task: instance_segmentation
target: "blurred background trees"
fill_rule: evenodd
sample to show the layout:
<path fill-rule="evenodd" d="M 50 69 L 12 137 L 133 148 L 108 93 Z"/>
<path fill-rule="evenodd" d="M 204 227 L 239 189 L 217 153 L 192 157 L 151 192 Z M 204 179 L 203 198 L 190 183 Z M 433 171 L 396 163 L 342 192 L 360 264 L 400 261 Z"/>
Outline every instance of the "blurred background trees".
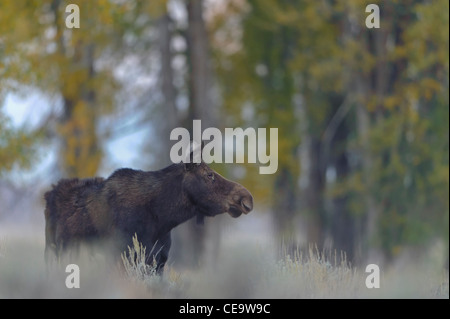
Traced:
<path fill-rule="evenodd" d="M 449 34 L 448 1 L 377 1 L 381 14 L 381 29 L 368 29 L 365 25 L 365 1 L 238 0 L 72 1 L 80 6 L 80 29 L 66 29 L 65 8 L 70 1 L 48 0 L 43 1 L 3 1 L 0 5 L 0 97 L 4 102 L 10 94 L 25 96 L 34 89 L 49 97 L 39 123 L 32 128 L 14 127 L 0 103 L 0 175 L 15 167 L 32 167 L 38 163 L 37 149 L 53 140 L 57 141 L 56 177 L 87 177 L 99 174 L 109 158 L 104 146 L 109 141 L 138 132 L 143 146 L 135 151 L 142 160 L 135 164 L 143 169 L 158 169 L 169 163 L 170 130 L 178 125 L 191 129 L 192 119 L 202 119 L 202 127 L 276 127 L 279 131 L 278 151 L 279 159 L 278 172 L 272 176 L 260 175 L 254 164 L 214 164 L 214 168 L 243 183 L 254 195 L 258 214 L 266 211 L 270 214 L 277 242 L 286 242 L 292 248 L 314 242 L 322 249 L 344 250 L 349 259 L 356 262 L 367 259 L 373 252 L 392 260 L 408 247 L 424 247 L 438 239 L 446 242 L 448 259 L 449 191 Z M 199 262 L 204 245 L 205 230 L 190 223 L 176 238 L 179 247 L 188 242 L 194 244 L 185 249 L 192 258 L 189 263 Z M 220 227 L 212 226 L 214 239 L 219 236 Z"/>

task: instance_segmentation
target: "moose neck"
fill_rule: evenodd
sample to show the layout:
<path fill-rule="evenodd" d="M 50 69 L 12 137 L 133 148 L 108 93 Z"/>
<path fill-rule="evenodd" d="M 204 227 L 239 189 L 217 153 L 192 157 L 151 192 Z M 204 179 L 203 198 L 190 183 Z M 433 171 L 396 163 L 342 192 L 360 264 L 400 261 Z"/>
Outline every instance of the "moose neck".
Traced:
<path fill-rule="evenodd" d="M 156 217 L 160 223 L 160 233 L 166 233 L 180 224 L 183 223 L 196 215 L 196 209 L 186 196 L 182 185 L 184 173 L 184 167 L 179 164 L 174 164 L 156 172 L 147 172 L 154 175 L 156 179 L 157 177 L 160 196 L 156 199 L 156 207 L 161 207 L 162 209 L 153 210 L 154 217 Z"/>

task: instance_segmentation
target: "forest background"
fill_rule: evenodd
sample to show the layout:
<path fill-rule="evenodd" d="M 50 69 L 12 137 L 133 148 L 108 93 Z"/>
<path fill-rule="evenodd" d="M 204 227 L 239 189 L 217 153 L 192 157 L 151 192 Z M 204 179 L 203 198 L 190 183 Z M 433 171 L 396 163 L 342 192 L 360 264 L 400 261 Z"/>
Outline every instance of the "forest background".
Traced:
<path fill-rule="evenodd" d="M 43 228 L 43 193 L 61 177 L 107 176 L 122 166 L 154 171 L 169 164 L 170 132 L 175 127 L 192 128 L 192 119 L 202 119 L 202 127 L 278 128 L 278 171 L 272 175 L 259 175 L 258 164 L 212 164 L 213 168 L 229 178 L 240 182 L 252 192 L 255 202 L 254 218 L 264 220 L 264 227 L 254 220 L 256 232 L 266 232 L 273 242 L 289 252 L 315 244 L 319 250 L 343 251 L 354 266 L 372 260 L 389 264 L 404 255 L 420 258 L 432 247 L 439 247 L 443 267 L 448 269 L 449 209 L 449 1 L 370 1 L 231 0 L 73 1 L 55 0 L 5 1 L 0 2 L 0 222 L 3 226 L 27 224 Z M 207 219 L 205 227 L 200 228 L 192 221 L 176 230 L 172 257 L 175 263 L 191 267 L 220 247 L 225 218 Z M 80 12 L 80 28 L 67 29 L 65 8 L 71 3 L 78 4 Z M 366 6 L 373 3 L 380 7 L 380 28 L 366 28 Z"/>

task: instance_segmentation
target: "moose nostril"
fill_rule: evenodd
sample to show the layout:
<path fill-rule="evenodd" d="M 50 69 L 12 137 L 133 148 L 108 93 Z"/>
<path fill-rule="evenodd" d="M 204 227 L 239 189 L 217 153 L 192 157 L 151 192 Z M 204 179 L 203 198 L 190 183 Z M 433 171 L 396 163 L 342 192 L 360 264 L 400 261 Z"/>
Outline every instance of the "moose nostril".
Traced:
<path fill-rule="evenodd" d="M 248 213 L 249 212 L 253 209 L 253 201 L 251 197 L 246 197 L 242 199 L 241 204 L 245 209 Z"/>

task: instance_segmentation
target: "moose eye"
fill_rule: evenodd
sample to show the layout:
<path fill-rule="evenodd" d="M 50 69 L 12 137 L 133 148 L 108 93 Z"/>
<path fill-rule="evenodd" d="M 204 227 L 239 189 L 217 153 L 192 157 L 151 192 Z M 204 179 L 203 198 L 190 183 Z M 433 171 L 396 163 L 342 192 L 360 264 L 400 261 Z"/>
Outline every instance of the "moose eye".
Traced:
<path fill-rule="evenodd" d="M 213 180 L 214 182 L 214 173 L 208 173 L 207 175 L 209 179 Z"/>

